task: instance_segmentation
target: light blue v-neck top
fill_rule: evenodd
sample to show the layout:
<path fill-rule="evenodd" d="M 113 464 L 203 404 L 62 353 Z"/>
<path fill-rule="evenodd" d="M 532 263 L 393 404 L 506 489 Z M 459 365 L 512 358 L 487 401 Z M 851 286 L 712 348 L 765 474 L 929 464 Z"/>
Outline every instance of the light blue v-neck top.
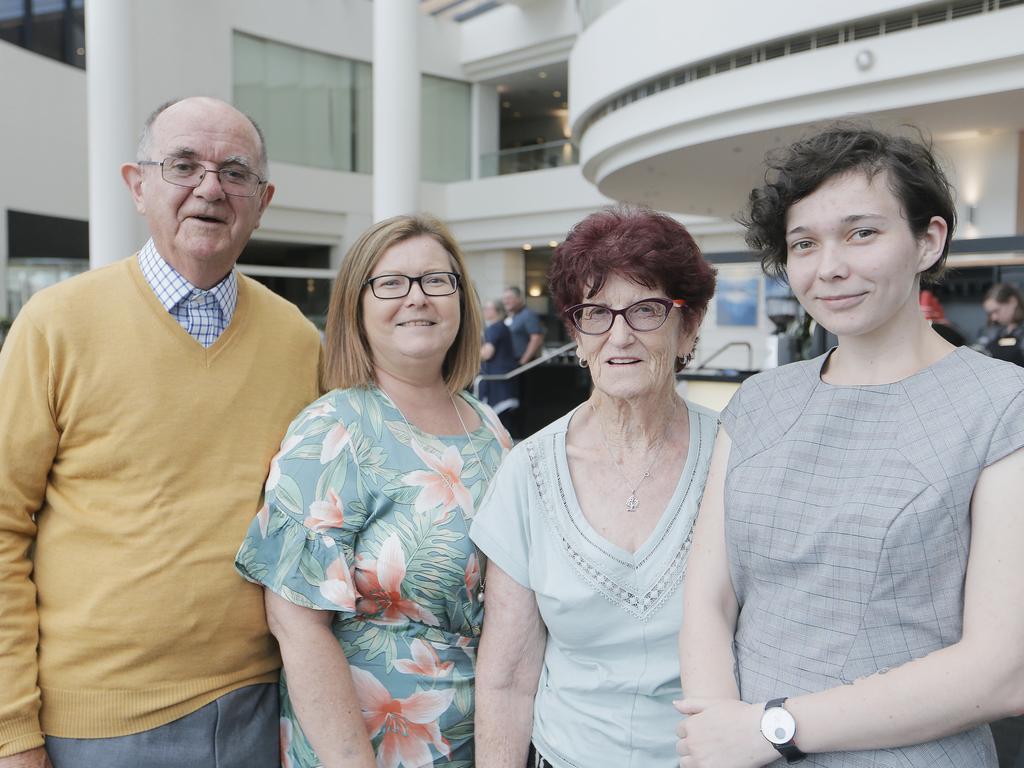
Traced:
<path fill-rule="evenodd" d="M 513 579 L 533 592 L 549 635 L 535 703 L 533 741 L 543 756 L 557 768 L 649 768 L 677 766 L 674 729 L 680 718 L 670 702 L 681 697 L 677 637 L 682 619 L 681 589 L 693 526 L 707 474 L 718 421 L 715 412 L 689 403 L 690 443 L 684 467 L 661 465 L 657 471 L 680 473 L 675 493 L 648 540 L 633 554 L 611 544 L 595 531 L 582 514 L 570 478 L 565 449 L 566 432 L 574 410 L 517 446 L 504 460 L 474 520 L 470 535 L 478 547 Z"/>

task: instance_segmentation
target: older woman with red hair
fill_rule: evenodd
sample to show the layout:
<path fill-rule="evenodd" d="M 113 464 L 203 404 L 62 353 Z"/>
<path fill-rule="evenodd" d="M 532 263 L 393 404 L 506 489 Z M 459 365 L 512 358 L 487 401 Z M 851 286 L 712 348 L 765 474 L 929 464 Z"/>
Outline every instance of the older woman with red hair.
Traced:
<path fill-rule="evenodd" d="M 684 401 L 676 392 L 675 373 L 692 358 L 699 326 L 715 287 L 715 273 L 685 228 L 669 217 L 645 209 L 622 207 L 596 212 L 576 226 L 555 253 L 550 275 L 551 290 L 577 346 L 578 363 L 590 371 L 594 389 L 588 401 L 517 446 L 503 463 L 471 528 L 471 537 L 488 558 L 486 615 L 477 668 L 476 760 L 489 768 L 533 766 L 670 766 L 677 762 L 671 732 L 676 717 L 671 701 L 681 696 L 676 639 L 683 616 L 678 591 L 685 571 L 690 538 L 718 424 L 715 413 Z"/>

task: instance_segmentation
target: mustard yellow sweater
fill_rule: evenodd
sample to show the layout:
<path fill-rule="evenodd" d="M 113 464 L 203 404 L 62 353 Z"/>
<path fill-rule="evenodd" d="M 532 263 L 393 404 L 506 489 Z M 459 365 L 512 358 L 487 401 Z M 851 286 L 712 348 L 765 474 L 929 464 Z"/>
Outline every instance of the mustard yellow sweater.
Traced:
<path fill-rule="evenodd" d="M 43 744 L 43 734 L 81 738 L 112 737 L 142 731 L 170 722 L 243 685 L 276 680 L 279 660 L 265 623 L 261 590 L 234 573 L 233 556 L 261 502 L 262 485 L 271 459 L 291 418 L 318 394 L 319 335 L 294 306 L 242 275 L 233 321 L 214 345 L 205 350 L 161 307 L 132 258 L 62 283 L 38 294 L 22 310 L 0 354 L 0 757 Z"/>

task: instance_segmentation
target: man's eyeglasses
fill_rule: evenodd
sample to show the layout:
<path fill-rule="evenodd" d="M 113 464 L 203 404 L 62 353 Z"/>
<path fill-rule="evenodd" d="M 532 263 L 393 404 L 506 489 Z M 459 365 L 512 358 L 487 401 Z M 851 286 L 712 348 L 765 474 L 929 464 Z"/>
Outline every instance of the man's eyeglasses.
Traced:
<path fill-rule="evenodd" d="M 579 304 L 567 308 L 564 313 L 581 333 L 589 335 L 600 335 L 610 330 L 617 316 L 622 315 L 629 326 L 635 331 L 644 332 L 656 330 L 664 324 L 672 308 L 682 308 L 687 303 L 681 299 L 647 298 L 634 303 L 622 309 L 613 309 L 604 305 L 592 304 Z"/>
<path fill-rule="evenodd" d="M 382 299 L 397 299 L 404 298 L 410 293 L 413 283 L 418 283 L 423 293 L 428 296 L 446 296 L 455 293 L 458 289 L 460 276 L 452 272 L 430 272 L 417 277 L 398 274 L 383 275 L 367 279 L 364 284 L 370 287 L 375 297 Z"/>
<path fill-rule="evenodd" d="M 161 161 L 141 160 L 136 163 L 141 166 L 149 165 L 160 167 L 163 180 L 177 186 L 192 188 L 199 187 L 208 173 L 213 173 L 219 176 L 220 185 L 226 195 L 241 197 L 252 197 L 257 194 L 261 186 L 266 181 L 253 172 L 239 165 L 228 165 L 219 169 L 209 169 L 196 161 L 179 157 L 169 157 Z"/>

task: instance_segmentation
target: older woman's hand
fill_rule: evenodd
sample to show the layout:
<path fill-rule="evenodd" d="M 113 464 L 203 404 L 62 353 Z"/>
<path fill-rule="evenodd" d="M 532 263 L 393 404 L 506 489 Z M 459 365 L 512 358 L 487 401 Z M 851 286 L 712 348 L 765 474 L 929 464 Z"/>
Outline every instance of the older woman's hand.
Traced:
<path fill-rule="evenodd" d="M 758 768 L 778 759 L 779 754 L 760 733 L 760 723 L 764 705 L 748 704 L 734 699 L 688 699 L 673 703 L 677 710 L 688 717 L 677 725 L 677 751 L 681 768 Z"/>

